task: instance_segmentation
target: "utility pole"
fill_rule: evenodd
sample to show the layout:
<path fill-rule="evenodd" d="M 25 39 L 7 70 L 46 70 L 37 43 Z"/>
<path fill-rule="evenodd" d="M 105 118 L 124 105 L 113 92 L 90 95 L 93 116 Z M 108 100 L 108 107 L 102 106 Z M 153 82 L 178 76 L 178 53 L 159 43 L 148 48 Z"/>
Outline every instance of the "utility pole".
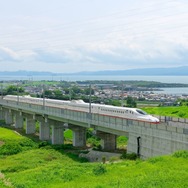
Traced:
<path fill-rule="evenodd" d="M 91 83 L 89 86 L 89 112 L 91 118 Z"/>
<path fill-rule="evenodd" d="M 19 103 L 19 84 L 17 82 L 17 103 Z"/>
<path fill-rule="evenodd" d="M 89 86 L 89 121 L 88 124 L 90 128 L 91 120 L 91 116 L 92 118 L 91 113 L 91 83 Z"/>
<path fill-rule="evenodd" d="M 3 82 L 1 85 L 1 99 L 3 99 Z"/>
<path fill-rule="evenodd" d="M 124 91 L 123 93 L 124 86 L 123 88 L 123 84 L 122 82 L 121 95 L 121 105 L 123 108 L 123 101 L 124 95 L 123 97 Z"/>
<path fill-rule="evenodd" d="M 69 89 L 69 99 L 71 102 L 71 86 Z"/>
<path fill-rule="evenodd" d="M 43 109 L 45 109 L 45 88 L 43 83 Z"/>

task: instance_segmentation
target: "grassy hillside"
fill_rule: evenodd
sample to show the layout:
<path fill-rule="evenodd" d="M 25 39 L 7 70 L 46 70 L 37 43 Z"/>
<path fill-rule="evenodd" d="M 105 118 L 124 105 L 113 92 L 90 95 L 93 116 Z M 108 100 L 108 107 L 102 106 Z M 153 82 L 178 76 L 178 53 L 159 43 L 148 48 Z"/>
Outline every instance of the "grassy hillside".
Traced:
<path fill-rule="evenodd" d="M 70 153 L 65 146 L 50 146 L 52 145 L 43 146 L 46 144 L 40 143 L 36 143 L 29 139 L 5 128 L 0 128 L 0 176 L 0 187 L 3 188 L 11 187 L 20 188 L 65 188 L 130 188 L 153 188 L 151 187 L 160 188 L 170 188 L 175 187 L 179 188 L 188 187 L 188 152 L 184 151 L 178 152 L 172 156 L 168 156 L 152 158 L 146 161 L 137 160 L 135 161 L 124 160 L 117 163 L 111 162 L 105 164 L 84 162 L 85 160 L 77 158 L 76 151 L 74 153 Z M 3 153 L 2 151 L 4 151 L 6 147 L 16 152 Z M 19 150 L 14 149 L 19 147 Z"/>
<path fill-rule="evenodd" d="M 188 107 L 186 106 L 181 106 L 177 107 L 149 107 L 141 108 L 145 111 L 150 114 L 154 114 L 164 116 L 172 116 L 177 117 L 188 118 Z"/>

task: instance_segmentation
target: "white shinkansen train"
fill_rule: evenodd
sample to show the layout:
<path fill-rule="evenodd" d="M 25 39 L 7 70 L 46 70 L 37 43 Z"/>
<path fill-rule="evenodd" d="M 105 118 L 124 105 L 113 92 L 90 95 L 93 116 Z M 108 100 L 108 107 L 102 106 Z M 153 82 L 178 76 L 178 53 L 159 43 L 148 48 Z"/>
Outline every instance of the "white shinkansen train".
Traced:
<path fill-rule="evenodd" d="M 120 117 L 125 119 L 136 120 L 145 122 L 154 123 L 156 124 L 159 123 L 159 119 L 148 114 L 142 110 L 137 108 L 119 107 L 109 105 L 97 104 L 92 103 L 91 106 L 91 113 L 105 115 L 111 117 Z M 61 100 L 47 99 L 45 97 L 45 106 L 54 107 L 76 111 L 85 112 L 89 112 L 89 103 L 85 103 L 83 100 L 79 100 L 65 101 Z M 35 98 L 28 96 L 19 96 L 19 102 L 32 104 L 43 105 L 43 99 L 41 98 Z M 18 96 L 10 95 L 8 95 L 3 98 L 4 100 L 13 101 L 18 101 Z"/>

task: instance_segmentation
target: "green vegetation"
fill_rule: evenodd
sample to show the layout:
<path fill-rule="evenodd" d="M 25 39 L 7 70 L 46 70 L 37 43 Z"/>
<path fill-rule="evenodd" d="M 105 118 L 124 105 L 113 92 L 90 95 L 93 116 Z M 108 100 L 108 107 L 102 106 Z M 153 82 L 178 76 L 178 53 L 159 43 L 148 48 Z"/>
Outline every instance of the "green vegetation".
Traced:
<path fill-rule="evenodd" d="M 3 91 L 3 94 L 6 95 L 17 95 L 17 94 L 21 95 L 25 95 L 28 93 L 25 93 L 24 88 L 19 86 L 14 85 L 10 85 L 6 88 L 7 89 Z"/>
<path fill-rule="evenodd" d="M 135 99 L 129 96 L 128 95 L 126 102 L 127 100 L 127 105 L 125 106 L 129 107 L 133 107 L 133 108 L 137 107 L 137 105 Z"/>
<path fill-rule="evenodd" d="M 4 153 L 0 155 L 0 188 L 6 188 L 10 187 L 17 188 L 60 188 L 64 187 L 69 188 L 127 188 L 132 188 L 136 187 L 143 188 L 163 188 L 179 187 L 178 188 L 188 187 L 187 178 L 188 180 L 188 151 L 178 151 L 171 156 L 155 157 L 146 161 L 136 160 L 123 160 L 116 163 L 112 162 L 103 164 L 99 163 L 88 163 L 78 158 L 76 153 L 69 153 L 65 146 L 52 146 L 48 143 L 44 144 L 34 142 L 29 138 L 22 136 L 11 130 L 4 128 L 0 128 L 0 149 L 12 142 L 19 146 L 21 149 L 17 154 L 9 153 L 8 155 Z M 125 158 L 129 158 L 133 159 L 134 155 L 128 156 L 127 153 Z M 71 138 L 71 134 L 68 130 L 67 136 Z M 10 150 L 13 148 L 10 145 Z"/>
<path fill-rule="evenodd" d="M 118 137 L 117 138 L 117 148 L 124 149 L 125 147 L 126 145 L 127 147 L 128 138 L 124 136 L 120 136 Z"/>
<path fill-rule="evenodd" d="M 141 108 L 145 111 L 150 114 L 154 114 L 164 116 L 171 116 L 175 117 L 188 118 L 188 106 L 178 106 L 176 107 L 149 107 Z"/>
<path fill-rule="evenodd" d="M 153 88 L 157 88 L 174 87 L 188 87 L 188 84 L 171 83 L 164 83 L 153 81 L 146 81 L 140 80 L 142 81 L 137 80 L 133 81 L 135 80 L 127 80 L 117 81 L 99 80 L 94 80 L 90 81 L 77 81 L 78 84 L 101 84 L 101 87 L 103 87 L 103 84 L 113 84 L 117 85 L 121 90 L 123 84 L 124 85 L 130 85 L 134 87 L 142 87 Z"/>

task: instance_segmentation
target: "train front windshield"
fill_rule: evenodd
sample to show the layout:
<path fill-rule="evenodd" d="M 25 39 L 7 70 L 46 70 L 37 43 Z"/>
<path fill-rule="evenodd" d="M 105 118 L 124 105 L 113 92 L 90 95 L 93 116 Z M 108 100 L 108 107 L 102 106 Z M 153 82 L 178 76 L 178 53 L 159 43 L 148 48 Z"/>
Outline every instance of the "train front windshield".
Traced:
<path fill-rule="evenodd" d="M 140 114 L 144 115 L 148 115 L 147 114 L 145 111 L 138 109 L 135 110 Z"/>

